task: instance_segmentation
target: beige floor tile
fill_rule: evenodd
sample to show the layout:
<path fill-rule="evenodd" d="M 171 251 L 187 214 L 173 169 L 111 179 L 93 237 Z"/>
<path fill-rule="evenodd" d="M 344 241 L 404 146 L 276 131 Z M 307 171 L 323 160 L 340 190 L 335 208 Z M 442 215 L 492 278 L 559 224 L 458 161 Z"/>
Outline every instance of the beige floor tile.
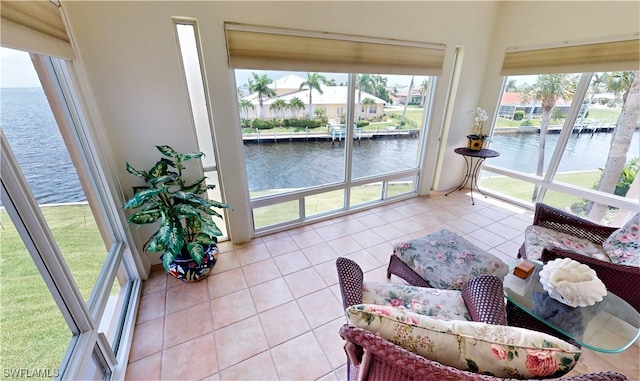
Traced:
<path fill-rule="evenodd" d="M 302 249 L 302 251 L 307 258 L 311 263 L 311 264 L 315 265 L 332 260 L 334 260 L 339 256 L 326 242 L 306 248 Z"/>
<path fill-rule="evenodd" d="M 283 278 L 278 278 L 271 281 L 266 282 L 250 288 L 250 290 L 256 311 L 259 313 L 290 301 L 294 299 L 294 298 L 287 284 Z"/>
<path fill-rule="evenodd" d="M 239 291 L 239 290 L 246 289 L 248 286 L 244 277 L 244 274 L 241 268 L 236 268 L 220 273 L 211 275 L 207 279 L 207 283 L 209 298 L 212 299 Z"/>
<path fill-rule="evenodd" d="M 348 234 L 342 229 L 334 224 L 325 226 L 314 229 L 323 239 L 323 240 L 327 241 L 345 236 Z"/>
<path fill-rule="evenodd" d="M 344 348 L 345 341 L 339 336 L 339 330 L 345 323 L 345 319 L 344 317 L 336 319 L 324 325 L 318 327 L 313 330 L 320 345 L 327 357 L 332 368 L 333 369 L 337 369 L 346 364 L 346 358 Z"/>
<path fill-rule="evenodd" d="M 220 381 L 278 381 L 277 373 L 270 354 L 267 350 L 252 357 L 221 372 L 220 371 L 219 377 Z"/>
<path fill-rule="evenodd" d="M 248 289 L 246 289 L 211 300 L 211 311 L 213 318 L 213 325 L 214 329 L 218 329 L 249 317 L 256 315 L 257 311 L 255 309 L 251 295 Z"/>
<path fill-rule="evenodd" d="M 215 331 L 215 337 L 216 351 L 218 358 L 218 365 L 220 370 L 223 370 L 250 358 L 268 349 L 267 343 L 257 315 L 249 318 Z"/>
<path fill-rule="evenodd" d="M 330 286 L 337 284 L 338 280 L 337 272 L 336 268 L 335 261 L 329 261 L 322 263 L 315 266 L 314 267 L 325 283 Z"/>
<path fill-rule="evenodd" d="M 335 297 L 335 295 L 328 288 L 324 288 L 313 293 L 297 299 L 297 301 L 303 313 L 312 328 L 318 327 L 344 315 L 344 311 L 342 307 L 342 301 Z"/>
<path fill-rule="evenodd" d="M 125 376 L 125 380 L 161 380 L 162 378 L 161 372 L 162 368 L 162 352 L 158 352 L 149 356 L 134 362 L 128 364 Z"/>
<path fill-rule="evenodd" d="M 292 380 L 290 381 L 314 380 L 327 374 L 332 370 L 327 359 L 313 333 L 309 332 L 301 336 L 295 338 L 271 349 L 271 353 L 280 379 L 281 381 Z"/>
<path fill-rule="evenodd" d="M 142 295 L 145 295 L 157 292 L 158 291 L 165 290 L 167 287 L 167 278 L 166 273 L 160 265 L 159 269 L 157 266 L 152 269 L 148 279 L 143 282 L 142 289 Z"/>
<path fill-rule="evenodd" d="M 166 291 L 165 289 L 152 293 L 145 294 L 143 298 L 141 298 L 136 319 L 137 324 L 160 317 L 164 317 L 165 313 L 166 299 Z"/>
<path fill-rule="evenodd" d="M 361 250 L 363 247 L 357 243 L 354 239 L 349 236 L 345 236 L 329 241 L 328 244 L 333 248 L 335 252 L 342 256 Z"/>
<path fill-rule="evenodd" d="M 262 325 L 263 331 L 269 346 L 273 347 L 297 336 L 311 329 L 304 315 L 295 301 L 287 303 L 266 311 L 259 314 L 259 318 Z"/>
<path fill-rule="evenodd" d="M 169 380 L 199 380 L 217 373 L 218 370 L 216 352 L 217 352 L 213 333 L 209 333 L 175 346 L 164 351 L 162 365 L 162 379 Z"/>
<path fill-rule="evenodd" d="M 221 251 L 219 254 L 218 259 L 211 273 L 213 275 L 224 272 L 234 269 L 240 268 L 241 265 L 236 251 L 232 249 L 232 251 L 225 252 Z"/>
<path fill-rule="evenodd" d="M 241 265 L 243 266 L 268 259 L 272 258 L 266 246 L 264 243 L 259 243 L 254 245 L 246 245 L 236 249 L 236 253 Z"/>
<path fill-rule="evenodd" d="M 213 331 L 213 324 L 209 301 L 207 301 L 176 312 L 165 316 L 164 339 L 164 350 L 171 347 L 209 333 Z"/>
<path fill-rule="evenodd" d="M 291 237 L 295 242 L 299 248 L 304 248 L 318 244 L 324 242 L 323 238 L 314 230 L 310 229 L 302 232 L 299 232 L 295 234 L 291 234 Z"/>
<path fill-rule="evenodd" d="M 364 248 L 370 247 L 386 242 L 386 240 L 374 232 L 370 230 L 366 230 L 350 235 L 358 244 Z"/>
<path fill-rule="evenodd" d="M 198 282 L 189 283 L 178 280 L 170 276 L 168 276 L 169 283 L 171 284 L 167 290 L 166 305 L 166 310 L 168 314 L 205 302 L 209 301 L 207 283 L 206 279 Z"/>
<path fill-rule="evenodd" d="M 281 274 L 274 260 L 270 258 L 268 259 L 243 266 L 243 270 L 245 277 L 248 286 L 253 286 L 270 280 L 275 279 L 281 276 Z"/>
<path fill-rule="evenodd" d="M 283 237 L 272 240 L 266 241 L 265 243 L 272 257 L 274 257 L 300 249 L 295 242 L 289 235 Z"/>
<path fill-rule="evenodd" d="M 158 333 L 163 331 L 165 315 L 136 325 L 133 336 L 129 358 L 129 362 L 134 362 L 143 358 L 162 351 L 163 347 L 163 335 L 159 335 Z"/>
<path fill-rule="evenodd" d="M 281 274 L 285 275 L 294 272 L 310 267 L 312 265 L 300 250 L 297 250 L 290 253 L 284 254 L 274 258 L 275 263 L 279 269 Z"/>
<path fill-rule="evenodd" d="M 326 287 L 327 286 L 314 268 L 310 268 L 283 276 L 292 293 L 295 298 L 299 298 Z"/>

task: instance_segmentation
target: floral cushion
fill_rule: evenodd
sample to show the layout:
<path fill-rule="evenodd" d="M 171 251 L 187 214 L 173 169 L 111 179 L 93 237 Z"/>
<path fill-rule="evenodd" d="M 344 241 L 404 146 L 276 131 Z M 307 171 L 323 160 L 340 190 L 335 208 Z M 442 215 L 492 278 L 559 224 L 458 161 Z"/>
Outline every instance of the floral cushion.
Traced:
<path fill-rule="evenodd" d="M 603 243 L 603 249 L 606 255 L 608 256 L 612 263 L 640 267 L 640 212 L 633 217 L 622 227 L 610 235 Z"/>
<path fill-rule="evenodd" d="M 609 258 L 604 252 L 602 246 L 585 239 L 580 238 L 551 229 L 535 225 L 531 225 L 525 229 L 525 247 L 527 259 L 540 259 L 542 252 L 545 247 L 554 247 L 565 250 L 571 251 L 600 260 L 611 262 Z"/>
<path fill-rule="evenodd" d="M 444 321 L 387 306 L 361 304 L 347 308 L 347 317 L 350 324 L 372 332 L 391 342 L 426 358 L 455 368 L 498 377 L 528 378 L 537 377 L 558 377 L 570 371 L 576 364 L 581 354 L 580 348 L 547 334 L 522 328 L 487 324 L 478 322 L 458 321 Z"/>
<path fill-rule="evenodd" d="M 505 263 L 496 257 L 486 252 L 460 236 L 447 230 L 442 230 L 423 237 L 405 242 L 395 243 L 393 252 L 408 266 L 434 287 L 444 289 L 453 289 L 460 290 L 469 279 L 482 274 L 492 274 L 502 279 L 508 273 L 509 269 Z"/>
<path fill-rule="evenodd" d="M 364 282 L 363 289 L 362 303 L 391 306 L 400 309 L 444 320 L 472 320 L 464 300 L 460 291 L 456 290 L 448 290 L 384 283 Z"/>

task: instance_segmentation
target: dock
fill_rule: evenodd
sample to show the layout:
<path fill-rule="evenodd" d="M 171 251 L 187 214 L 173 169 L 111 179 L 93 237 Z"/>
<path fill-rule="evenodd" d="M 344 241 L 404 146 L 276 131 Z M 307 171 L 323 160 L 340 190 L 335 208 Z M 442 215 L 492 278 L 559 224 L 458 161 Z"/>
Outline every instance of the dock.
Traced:
<path fill-rule="evenodd" d="M 330 141 L 334 144 L 336 143 L 340 144 L 346 138 L 346 130 L 343 128 L 328 128 L 327 131 L 294 131 L 292 127 L 289 132 L 267 132 L 261 133 L 259 129 L 254 133 L 243 133 L 243 139 L 244 143 L 276 142 L 282 141 Z M 419 130 L 413 129 L 405 129 L 389 128 L 373 130 L 364 130 L 361 128 L 356 128 L 353 135 L 353 139 L 359 142 L 363 139 L 368 139 L 372 140 L 394 138 L 417 138 L 419 135 Z"/>

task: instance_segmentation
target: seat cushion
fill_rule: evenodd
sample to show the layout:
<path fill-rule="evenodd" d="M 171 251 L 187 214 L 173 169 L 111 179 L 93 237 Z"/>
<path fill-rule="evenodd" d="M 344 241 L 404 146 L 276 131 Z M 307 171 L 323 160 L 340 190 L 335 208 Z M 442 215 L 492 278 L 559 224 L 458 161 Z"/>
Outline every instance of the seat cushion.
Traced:
<path fill-rule="evenodd" d="M 369 304 L 385 305 L 444 320 L 472 320 L 463 298 L 461 292 L 457 290 L 447 290 L 386 283 L 364 282 L 363 289 L 362 303 Z"/>
<path fill-rule="evenodd" d="M 605 253 L 612 263 L 640 267 L 640 212 L 633 217 L 623 226 L 615 231 L 603 242 L 602 246 Z"/>
<path fill-rule="evenodd" d="M 409 267 L 434 287 L 444 289 L 453 289 L 460 290 L 469 279 L 482 274 L 491 274 L 503 279 L 509 270 L 508 266 L 500 259 L 488 253 L 460 236 L 445 229 L 420 238 L 394 244 L 394 254 L 404 262 Z"/>
<path fill-rule="evenodd" d="M 588 240 L 577 237 L 551 229 L 535 225 L 531 225 L 526 228 L 525 233 L 525 247 L 527 259 L 541 259 L 542 251 L 545 247 L 554 247 L 574 252 L 597 259 L 608 262 L 612 262 L 604 252 L 603 247 Z"/>
<path fill-rule="evenodd" d="M 362 304 L 347 308 L 347 316 L 349 324 L 370 331 L 395 344 L 426 358 L 455 368 L 498 377 L 526 378 L 541 377 L 558 377 L 570 371 L 576 364 L 581 354 L 580 349 L 571 344 L 550 335 L 522 328 L 456 320 L 444 321 L 387 306 Z"/>

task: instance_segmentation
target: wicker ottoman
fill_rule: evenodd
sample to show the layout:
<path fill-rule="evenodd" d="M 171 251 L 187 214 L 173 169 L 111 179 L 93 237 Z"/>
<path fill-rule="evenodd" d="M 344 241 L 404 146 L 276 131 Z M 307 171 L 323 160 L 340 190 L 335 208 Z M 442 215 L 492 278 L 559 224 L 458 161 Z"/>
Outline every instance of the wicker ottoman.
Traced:
<path fill-rule="evenodd" d="M 442 230 L 420 238 L 394 244 L 394 252 L 391 256 L 387 272 L 387 279 L 393 274 L 405 280 L 411 285 L 447 289 L 455 289 L 460 290 L 469 279 L 481 274 L 489 274 L 494 275 L 501 279 L 509 272 L 509 268 L 503 261 L 481 249 L 465 239 L 454 233 L 447 230 Z"/>

